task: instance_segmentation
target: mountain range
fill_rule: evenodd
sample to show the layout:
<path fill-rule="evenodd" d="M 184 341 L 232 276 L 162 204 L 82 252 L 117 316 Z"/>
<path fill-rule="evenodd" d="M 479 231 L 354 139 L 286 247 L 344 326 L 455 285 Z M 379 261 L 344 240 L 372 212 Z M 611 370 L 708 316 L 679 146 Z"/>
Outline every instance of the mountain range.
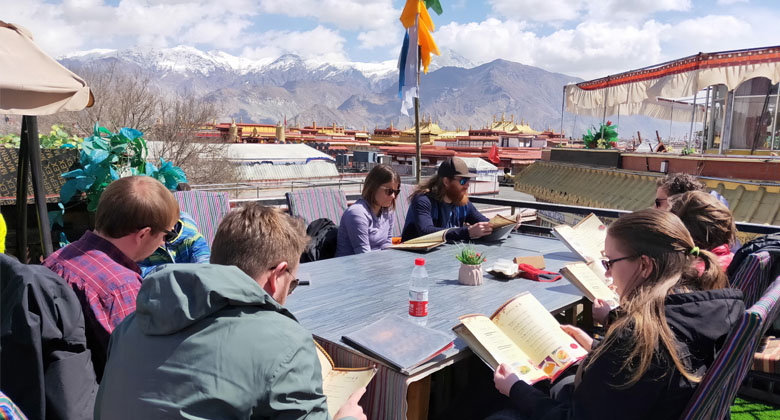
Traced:
<path fill-rule="evenodd" d="M 391 122 L 398 128 L 411 127 L 414 119 L 401 115 L 398 91 L 398 73 L 395 61 L 372 63 L 348 62 L 330 62 L 304 58 L 289 54 L 273 59 L 252 60 L 217 51 L 204 52 L 192 47 L 181 46 L 167 49 L 136 48 L 124 50 L 93 50 L 60 57 L 59 62 L 77 72 L 81 66 L 115 63 L 121 68 L 143 73 L 163 92 L 169 95 L 193 96 L 216 104 L 219 111 L 219 121 L 233 119 L 247 123 L 275 123 L 286 118 L 288 123 L 306 125 L 316 121 L 318 125 L 342 124 L 354 128 L 388 127 Z M 481 128 L 503 113 L 508 120 L 512 115 L 525 121 L 538 131 L 550 127 L 560 131 L 562 91 L 564 84 L 582 81 L 578 78 L 500 59 L 477 66 L 453 51 L 444 49 L 441 57 L 434 57 L 428 74 L 421 76 L 420 97 L 420 113 L 430 117 L 445 129 Z M 670 124 L 644 117 L 623 117 L 619 130 L 624 138 L 641 129 L 645 135 Z M 578 136 L 590 125 L 599 123 L 593 118 L 565 114 L 564 129 L 568 135 Z"/>

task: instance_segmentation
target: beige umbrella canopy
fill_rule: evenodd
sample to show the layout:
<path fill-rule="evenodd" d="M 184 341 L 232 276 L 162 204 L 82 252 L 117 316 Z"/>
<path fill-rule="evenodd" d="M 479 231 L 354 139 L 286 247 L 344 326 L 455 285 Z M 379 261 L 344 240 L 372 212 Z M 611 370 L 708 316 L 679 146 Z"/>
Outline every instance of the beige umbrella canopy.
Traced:
<path fill-rule="evenodd" d="M 17 176 L 17 252 L 22 259 L 26 251 L 27 187 L 27 167 L 31 170 L 35 200 L 38 212 L 38 221 L 44 255 L 48 256 L 52 251 L 51 237 L 42 179 L 40 148 L 36 116 L 53 114 L 64 111 L 79 111 L 93 104 L 93 97 L 85 81 L 64 67 L 39 48 L 34 42 L 29 32 L 22 27 L 0 21 L 0 114 L 23 115 L 22 128 Z"/>
<path fill-rule="evenodd" d="M 20 115 L 49 115 L 64 111 L 78 111 L 92 105 L 93 100 L 90 90 L 85 81 L 50 57 L 35 44 L 30 34 L 25 28 L 0 21 L 0 113 Z"/>

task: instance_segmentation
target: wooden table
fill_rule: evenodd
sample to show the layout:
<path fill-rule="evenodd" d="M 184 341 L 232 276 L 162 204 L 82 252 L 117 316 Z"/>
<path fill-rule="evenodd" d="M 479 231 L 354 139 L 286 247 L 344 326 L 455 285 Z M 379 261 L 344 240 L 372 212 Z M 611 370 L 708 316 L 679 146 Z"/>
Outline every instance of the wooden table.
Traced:
<path fill-rule="evenodd" d="M 455 258 L 458 244 L 446 244 L 424 254 L 395 250 L 387 250 L 303 264 L 299 269 L 299 277 L 309 275 L 312 285 L 297 288 L 285 304 L 304 327 L 311 331 L 340 367 L 367 366 L 376 362 L 343 343 L 341 337 L 389 314 L 406 316 L 408 305 L 408 285 L 415 258 L 424 258 L 430 282 L 428 327 L 450 334 L 455 341 L 455 346 L 445 354 L 405 375 L 382 364 L 364 399 L 364 408 L 369 419 L 404 418 L 414 419 L 427 417 L 427 397 L 431 374 L 471 354 L 464 342 L 456 337 L 451 328 L 459 323 L 458 316 L 471 313 L 491 314 L 506 300 L 522 292 L 529 291 L 552 313 L 569 311 L 584 300 L 582 293 L 565 279 L 550 284 L 523 279 L 501 281 L 486 273 L 484 284 L 476 287 L 460 285 L 457 280 L 459 263 Z M 488 258 L 482 267 L 489 267 L 497 258 L 512 259 L 517 256 L 544 255 L 547 271 L 557 271 L 565 264 L 579 259 L 557 240 L 513 233 L 502 243 L 478 244 L 474 247 Z"/>

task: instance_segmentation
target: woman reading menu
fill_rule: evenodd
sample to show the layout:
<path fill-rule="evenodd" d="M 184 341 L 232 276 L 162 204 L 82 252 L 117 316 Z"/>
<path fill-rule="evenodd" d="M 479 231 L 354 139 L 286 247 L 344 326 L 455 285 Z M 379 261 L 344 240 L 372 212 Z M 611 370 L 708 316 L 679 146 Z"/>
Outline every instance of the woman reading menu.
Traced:
<path fill-rule="evenodd" d="M 744 308 L 740 291 L 726 288 L 728 283 L 715 255 L 696 247 L 691 236 L 679 218 L 672 213 L 649 209 L 622 216 L 608 228 L 605 246 L 607 276 L 612 277 L 620 297 L 621 315 L 610 327 L 603 341 L 598 344 L 579 328 L 564 325 L 560 327 L 590 353 L 578 367 L 572 392 L 559 394 L 556 399 L 523 381 L 509 364 L 501 364 L 494 374 L 495 387 L 503 394 L 509 396 L 516 410 L 512 414 L 515 418 L 552 419 L 586 419 L 609 418 L 632 419 L 677 419 L 681 414 L 732 326 L 741 318 Z M 695 267 L 700 260 L 705 268 L 701 274 Z"/>

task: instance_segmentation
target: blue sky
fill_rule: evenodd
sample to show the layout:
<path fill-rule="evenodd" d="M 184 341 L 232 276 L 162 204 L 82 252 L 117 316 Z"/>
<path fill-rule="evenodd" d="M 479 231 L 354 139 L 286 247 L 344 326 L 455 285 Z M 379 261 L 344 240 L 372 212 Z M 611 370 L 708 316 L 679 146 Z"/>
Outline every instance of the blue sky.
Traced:
<path fill-rule="evenodd" d="M 445 12 L 440 16 L 431 14 L 437 27 L 434 38 L 439 45 L 478 64 L 501 58 L 585 78 L 599 77 L 705 51 L 715 51 L 780 44 L 780 1 L 769 0 L 440 0 Z M 28 27 L 45 51 L 55 56 L 94 48 L 117 49 L 144 46 L 162 48 L 188 44 L 205 51 L 219 50 L 251 59 L 265 59 L 288 53 L 325 60 L 375 62 L 396 59 L 403 34 L 398 18 L 405 2 L 395 0 L 0 0 L 1 19 Z"/>

